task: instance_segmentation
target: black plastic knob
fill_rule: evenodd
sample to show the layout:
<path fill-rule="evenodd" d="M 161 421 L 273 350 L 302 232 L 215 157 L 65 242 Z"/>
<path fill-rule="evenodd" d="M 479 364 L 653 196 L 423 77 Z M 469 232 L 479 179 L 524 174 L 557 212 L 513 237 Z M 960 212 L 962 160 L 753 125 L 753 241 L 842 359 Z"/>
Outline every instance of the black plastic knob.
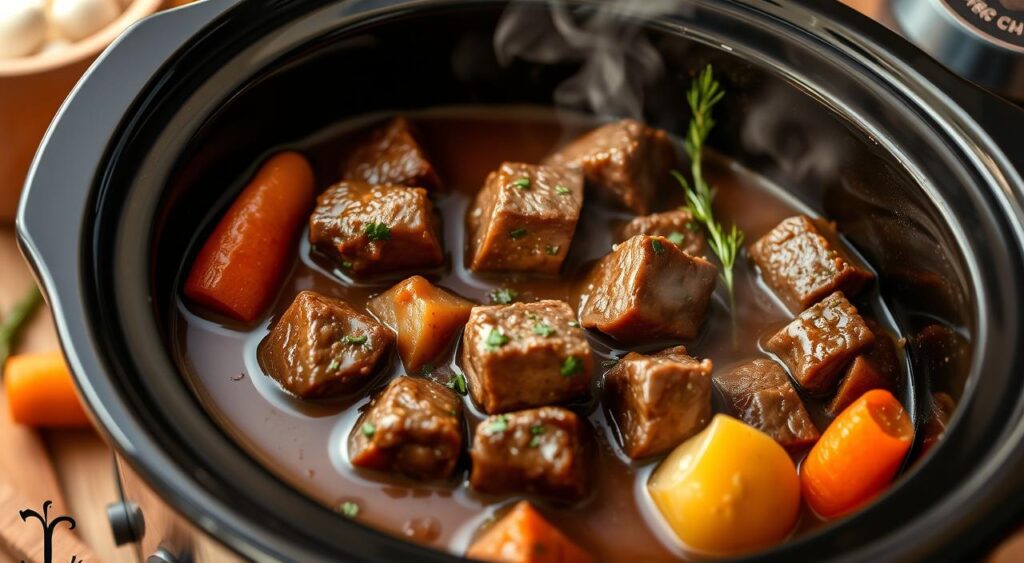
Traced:
<path fill-rule="evenodd" d="M 107 516 L 110 523 L 115 545 L 119 546 L 140 541 L 145 532 L 145 523 L 140 507 L 133 502 L 116 502 L 107 506 Z"/>

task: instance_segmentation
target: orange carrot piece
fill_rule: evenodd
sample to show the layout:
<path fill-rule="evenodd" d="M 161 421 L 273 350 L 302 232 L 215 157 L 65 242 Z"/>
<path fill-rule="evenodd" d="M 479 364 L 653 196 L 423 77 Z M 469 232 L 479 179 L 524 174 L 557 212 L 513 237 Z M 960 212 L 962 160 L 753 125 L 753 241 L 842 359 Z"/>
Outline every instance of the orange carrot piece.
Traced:
<path fill-rule="evenodd" d="M 297 237 L 313 203 L 314 191 L 314 173 L 307 159 L 296 152 L 281 152 L 269 158 L 220 221 L 198 254 L 184 288 L 184 294 L 191 303 L 245 323 L 252 323 L 264 312 L 277 292 L 286 269 Z"/>
<path fill-rule="evenodd" d="M 16 355 L 9 358 L 4 369 L 4 387 L 11 415 L 15 422 L 32 427 L 61 428 L 90 427 L 90 421 L 82 406 L 69 370 L 61 353 L 57 351 L 49 353 Z"/>
<path fill-rule="evenodd" d="M 561 532 L 546 520 L 526 501 L 521 501 L 507 514 L 471 545 L 466 554 L 467 558 L 487 561 L 509 563 L 591 563 L 594 559 L 570 540 Z"/>
<path fill-rule="evenodd" d="M 842 411 L 822 435 L 801 465 L 800 474 L 803 495 L 810 507 L 819 515 L 830 518 L 848 513 L 864 505 L 886 489 L 897 472 L 913 441 L 914 431 L 910 417 L 896 398 L 888 390 L 876 389 L 867 392 Z"/>

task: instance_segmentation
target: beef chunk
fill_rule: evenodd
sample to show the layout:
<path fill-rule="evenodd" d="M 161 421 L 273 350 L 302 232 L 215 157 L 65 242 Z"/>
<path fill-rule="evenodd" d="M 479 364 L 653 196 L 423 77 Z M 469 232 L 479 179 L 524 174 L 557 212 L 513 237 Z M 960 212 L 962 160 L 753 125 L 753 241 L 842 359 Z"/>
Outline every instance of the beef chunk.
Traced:
<path fill-rule="evenodd" d="M 459 397 L 443 385 L 426 379 L 404 376 L 394 379 L 382 393 L 376 397 L 356 424 L 349 438 L 349 453 L 352 464 L 358 467 L 384 471 L 396 471 L 415 478 L 425 480 L 443 479 L 452 475 L 462 450 L 465 438 L 462 417 L 463 404 Z"/>
<path fill-rule="evenodd" d="M 527 271 L 548 274 L 557 274 L 568 252 L 580 213 L 583 199 L 582 177 L 580 173 L 563 167 L 543 166 L 506 162 L 488 176 L 469 213 L 470 268 L 479 271 Z"/>
<path fill-rule="evenodd" d="M 875 335 L 875 341 L 865 352 L 856 356 L 845 372 L 834 397 L 827 407 L 828 412 L 834 417 L 866 392 L 872 389 L 884 389 L 895 393 L 900 371 L 896 346 L 892 337 L 881 329 L 868 322 L 869 327 Z"/>
<path fill-rule="evenodd" d="M 800 311 L 816 303 L 826 296 L 838 290 L 852 297 L 874 277 L 871 272 L 855 264 L 852 259 L 843 249 L 836 236 L 834 225 L 814 221 L 803 214 L 786 219 L 749 248 L 750 255 L 759 268 L 763 279 L 794 312 Z"/>
<path fill-rule="evenodd" d="M 527 501 L 520 501 L 506 514 L 488 528 L 468 549 L 465 555 L 468 559 L 498 563 L 593 563 L 594 559 L 549 522 Z"/>
<path fill-rule="evenodd" d="M 668 451 L 703 429 L 711 418 L 711 378 L 712 364 L 710 360 L 699 361 L 689 356 L 682 345 L 649 356 L 632 352 L 623 357 L 605 376 L 605 386 L 609 396 L 609 406 L 622 437 L 624 450 L 629 457 L 636 459 L 658 454 Z"/>
<path fill-rule="evenodd" d="M 756 359 L 714 377 L 714 381 L 723 394 L 733 414 L 749 425 L 767 434 L 788 450 L 795 451 L 811 445 L 817 441 L 820 435 L 782 366 L 772 360 Z"/>
<path fill-rule="evenodd" d="M 368 302 L 367 307 L 370 312 L 397 334 L 397 347 L 406 370 L 411 373 L 418 372 L 429 362 L 435 359 L 449 348 L 455 335 L 468 319 L 473 303 L 435 286 L 421 276 L 412 276 Z"/>
<path fill-rule="evenodd" d="M 310 242 L 339 262 L 343 269 L 354 275 L 370 274 L 439 266 L 444 258 L 438 234 L 433 207 L 424 189 L 403 187 L 394 185 L 374 185 L 362 182 L 342 182 L 331 187 L 319 197 L 317 206 L 310 220 Z"/>
<path fill-rule="evenodd" d="M 829 391 L 842 369 L 859 353 L 875 342 L 875 336 L 853 306 L 841 292 L 836 292 L 800 314 L 797 318 L 769 339 L 765 346 L 767 350 L 780 358 L 788 367 L 791 373 L 804 389 L 813 394 L 822 394 Z"/>
<path fill-rule="evenodd" d="M 415 129 L 409 121 L 403 117 L 397 117 L 375 131 L 349 155 L 343 167 L 342 176 L 344 180 L 367 182 L 371 184 L 393 184 L 413 187 L 440 188 L 441 183 L 435 170 L 418 142 Z"/>
<path fill-rule="evenodd" d="M 554 407 L 541 408 L 491 416 L 480 423 L 476 430 L 471 451 L 472 465 L 470 484 L 477 491 L 494 494 L 521 493 L 549 495 L 573 500 L 581 498 L 588 492 L 589 482 L 583 432 L 583 424 L 571 410 Z"/>
<path fill-rule="evenodd" d="M 261 367 L 286 390 L 301 398 L 314 398 L 330 396 L 350 391 L 367 382 L 386 359 L 393 341 L 391 333 L 371 318 L 359 313 L 343 301 L 324 296 L 311 291 L 300 292 L 258 347 L 258 357 Z"/>
<path fill-rule="evenodd" d="M 688 209 L 679 208 L 670 211 L 637 217 L 632 220 L 623 228 L 622 235 L 623 240 L 640 234 L 663 236 L 667 238 L 683 251 L 695 256 L 703 256 L 706 252 L 706 240 L 703 232 L 698 224 L 694 222 L 692 214 Z"/>
<path fill-rule="evenodd" d="M 676 163 L 676 153 L 667 133 L 631 119 L 627 119 L 605 125 L 596 129 L 572 142 L 547 159 L 548 164 L 562 165 L 582 170 L 587 184 L 595 189 L 605 198 L 627 209 L 639 214 L 647 213 L 658 186 L 670 180 L 670 172 Z"/>
<path fill-rule="evenodd" d="M 590 347 L 583 330 L 577 325 L 570 307 L 562 301 L 546 300 L 532 303 L 474 307 L 464 333 L 461 359 L 472 396 L 486 413 L 497 413 L 515 409 L 564 402 L 587 394 L 593 367 Z"/>
<path fill-rule="evenodd" d="M 625 343 L 635 343 L 662 338 L 689 339 L 696 337 L 705 318 L 716 282 L 717 267 L 703 258 L 688 255 L 665 238 L 638 235 L 616 246 L 612 253 L 601 259 L 584 281 L 580 297 L 580 321 L 584 327 L 597 329 Z"/>

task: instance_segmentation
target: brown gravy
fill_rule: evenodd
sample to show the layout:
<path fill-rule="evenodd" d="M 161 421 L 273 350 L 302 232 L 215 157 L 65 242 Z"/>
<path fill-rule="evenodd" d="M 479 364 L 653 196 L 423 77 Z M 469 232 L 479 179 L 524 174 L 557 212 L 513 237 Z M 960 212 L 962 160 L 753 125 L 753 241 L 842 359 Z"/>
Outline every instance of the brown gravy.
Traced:
<path fill-rule="evenodd" d="M 272 471 L 308 495 L 333 508 L 348 500 L 359 504 L 358 521 L 423 544 L 461 554 L 481 525 L 517 499 L 479 495 L 467 487 L 468 460 L 453 482 L 426 484 L 355 469 L 347 462 L 346 439 L 370 393 L 403 371 L 397 359 L 363 393 L 341 401 L 308 403 L 289 396 L 259 370 L 255 350 L 271 324 L 300 290 L 310 289 L 345 300 L 362 310 L 368 298 L 385 290 L 403 277 L 367 282 L 348 279 L 327 260 L 311 252 L 304 232 L 295 264 L 268 317 L 253 329 L 240 329 L 201 318 L 178 301 L 172 317 L 175 355 L 206 407 L 241 444 Z M 437 272 L 420 272 L 439 285 L 482 304 L 493 289 L 506 287 L 519 292 L 521 300 L 550 298 L 574 301 L 572 286 L 591 262 L 609 252 L 619 227 L 630 216 L 593 199 L 587 201 L 561 278 L 532 278 L 520 275 L 481 277 L 464 269 L 464 219 L 468 205 L 489 171 L 504 161 L 538 162 L 558 144 L 595 125 L 593 119 L 529 108 L 489 109 L 456 108 L 409 114 L 415 121 L 448 189 L 434 199 L 442 220 L 449 265 Z M 598 443 L 593 495 L 573 506 L 534 498 L 547 517 L 580 545 L 602 560 L 673 560 L 687 554 L 664 530 L 646 495 L 645 481 L 659 460 L 633 463 L 619 453 L 614 430 L 599 401 L 601 375 L 608 367 L 598 367 L 591 401 L 570 406 L 588 417 Z M 686 343 L 693 356 L 711 358 L 717 370 L 762 355 L 758 342 L 790 320 L 791 316 L 760 283 L 753 267 L 744 255 L 736 263 L 736 318 L 732 321 L 720 286 L 704 329 L 698 340 Z M 777 188 L 732 162 L 716 157 L 709 161 L 709 173 L 719 190 L 715 210 L 726 222 L 735 221 L 752 242 L 787 216 L 806 211 Z M 360 130 L 378 119 L 341 124 L 297 146 L 314 162 L 321 190 L 337 179 L 341 156 Z M 862 312 L 893 330 L 892 323 L 876 290 L 856 301 Z M 596 366 L 624 353 L 611 339 L 590 331 Z M 659 210 L 681 203 L 681 188 L 666 184 Z M 804 398 L 821 430 L 829 421 L 819 401 Z M 444 382 L 456 365 L 454 349 L 446 365 L 437 366 L 430 375 Z M 470 432 L 483 416 L 466 398 Z M 900 393 L 909 409 L 910 383 L 905 370 Z M 816 525 L 815 518 L 806 513 L 796 533 Z M 650 343 L 639 351 L 659 350 L 666 343 Z"/>

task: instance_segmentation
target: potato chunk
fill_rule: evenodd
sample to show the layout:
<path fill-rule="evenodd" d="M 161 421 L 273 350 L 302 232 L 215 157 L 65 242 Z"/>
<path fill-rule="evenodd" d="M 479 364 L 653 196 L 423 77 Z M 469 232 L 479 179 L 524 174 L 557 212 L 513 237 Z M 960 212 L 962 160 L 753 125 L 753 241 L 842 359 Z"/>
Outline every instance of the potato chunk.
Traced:
<path fill-rule="evenodd" d="M 454 336 L 468 320 L 473 303 L 436 286 L 421 276 L 412 276 L 369 301 L 367 307 L 374 316 L 396 333 L 398 350 L 406 370 L 410 373 L 418 372 L 426 365 L 440 356 L 450 346 Z"/>

